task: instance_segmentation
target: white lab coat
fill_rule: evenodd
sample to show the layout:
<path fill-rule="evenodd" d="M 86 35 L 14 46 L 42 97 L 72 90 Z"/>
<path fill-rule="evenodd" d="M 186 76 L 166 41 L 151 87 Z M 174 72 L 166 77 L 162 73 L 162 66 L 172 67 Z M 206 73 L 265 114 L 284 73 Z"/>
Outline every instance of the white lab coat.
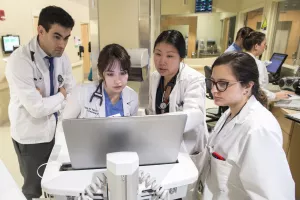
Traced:
<path fill-rule="evenodd" d="M 177 76 L 176 83 L 170 95 L 169 108 L 170 113 L 173 112 L 184 111 L 188 116 L 187 123 L 184 135 L 183 136 L 186 149 L 190 154 L 197 152 L 201 152 L 205 146 L 207 142 L 208 134 L 206 123 L 206 112 L 205 108 L 206 92 L 205 78 L 202 74 L 191 68 L 187 64 L 181 63 L 180 66 L 180 70 Z M 152 73 L 150 78 L 149 101 L 149 106 L 148 108 L 149 114 L 156 114 L 156 93 L 161 77 L 159 73 L 156 71 Z M 195 157 L 200 154 L 192 156 Z"/>
<path fill-rule="evenodd" d="M 273 115 L 252 96 L 248 101 L 239 114 L 226 124 L 224 124 L 230 113 L 230 108 L 225 112 L 219 120 L 209 138 L 208 146 L 206 149 L 206 158 L 204 163 L 199 163 L 198 167 L 204 166 L 202 173 L 202 180 L 206 179 L 204 191 L 203 200 L 261 200 L 265 199 L 272 200 L 291 200 L 295 199 L 295 186 L 284 151 L 282 147 L 283 142 L 281 128 Z M 224 161 L 214 158 L 210 153 L 217 152 L 227 160 Z"/>
<path fill-rule="evenodd" d="M 99 82 L 94 82 L 92 83 L 84 84 L 76 86 L 73 91 L 71 95 L 68 99 L 67 104 L 64 110 L 63 115 L 63 119 L 78 118 L 89 118 L 106 117 L 105 104 L 105 98 L 103 95 L 103 101 L 100 107 L 100 99 L 96 97 L 93 98 L 92 102 L 90 102 L 90 98 L 97 88 Z M 124 116 L 132 116 L 137 115 L 139 105 L 138 104 L 138 96 L 136 92 L 132 89 L 126 85 L 122 92 L 123 106 Z M 102 85 L 102 91 L 104 91 L 103 84 Z"/>
<path fill-rule="evenodd" d="M 40 48 L 35 36 L 28 44 L 19 48 L 9 57 L 6 68 L 6 76 L 10 90 L 9 117 L 11 125 L 11 135 L 14 140 L 22 144 L 32 144 L 49 142 L 53 139 L 56 127 L 56 120 L 53 114 L 64 107 L 64 96 L 57 89 L 62 86 L 66 89 L 67 93 L 71 92 L 72 88 L 75 84 L 72 73 L 71 63 L 65 54 L 58 58 L 54 58 L 54 90 L 56 94 L 50 97 L 50 86 L 49 63 L 44 57 L 46 56 L 45 52 Z M 58 80 L 59 74 L 64 79 L 59 81 Z M 31 52 L 34 52 L 34 60 L 33 62 Z M 42 95 L 40 93 L 36 88 L 40 88 Z"/>
<path fill-rule="evenodd" d="M 276 96 L 276 94 L 272 92 L 267 89 L 269 83 L 269 79 L 267 69 L 265 63 L 264 63 L 260 60 L 255 57 L 254 55 L 249 52 L 247 53 L 252 56 L 255 60 L 258 68 L 259 74 L 259 81 L 261 89 L 264 91 L 267 96 L 268 99 L 271 100 L 275 100 Z"/>

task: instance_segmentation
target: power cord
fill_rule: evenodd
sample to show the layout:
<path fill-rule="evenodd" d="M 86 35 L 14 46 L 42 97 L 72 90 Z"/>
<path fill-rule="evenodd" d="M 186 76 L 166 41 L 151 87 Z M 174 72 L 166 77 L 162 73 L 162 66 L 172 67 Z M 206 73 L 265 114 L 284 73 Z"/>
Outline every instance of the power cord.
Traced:
<path fill-rule="evenodd" d="M 101 176 L 96 176 L 95 181 L 93 182 L 85 188 L 84 192 L 79 196 L 78 200 L 96 200 L 94 199 L 104 200 L 104 195 L 107 190 L 107 178 L 103 173 L 99 175 Z M 139 184 L 145 184 L 145 188 L 149 193 L 151 196 L 155 196 L 153 200 L 168 200 L 169 198 L 169 190 L 163 188 L 161 185 L 157 184 L 157 182 L 155 178 L 151 177 L 149 173 L 145 174 L 144 171 L 140 171 L 139 174 Z"/>
<path fill-rule="evenodd" d="M 52 161 L 45 163 L 39 166 L 37 170 L 37 175 L 42 179 L 43 178 L 39 173 L 39 169 L 43 166 L 50 164 L 54 164 L 55 163 L 61 165 L 61 164 L 55 161 Z"/>
<path fill-rule="evenodd" d="M 94 199 L 104 200 L 104 193 L 107 189 L 107 180 L 106 176 L 103 173 L 99 175 L 101 176 L 96 176 L 95 181 L 96 182 L 93 182 L 85 188 L 84 192 L 81 194 L 78 200 L 96 200 Z"/>
<path fill-rule="evenodd" d="M 140 184 L 145 183 L 145 188 L 153 190 L 153 191 L 155 198 L 154 200 L 168 200 L 169 198 L 169 191 L 162 188 L 162 186 L 158 184 L 157 183 L 156 179 L 152 177 L 152 179 L 149 173 L 145 174 L 144 173 L 141 169 L 139 177 L 139 182 Z"/>

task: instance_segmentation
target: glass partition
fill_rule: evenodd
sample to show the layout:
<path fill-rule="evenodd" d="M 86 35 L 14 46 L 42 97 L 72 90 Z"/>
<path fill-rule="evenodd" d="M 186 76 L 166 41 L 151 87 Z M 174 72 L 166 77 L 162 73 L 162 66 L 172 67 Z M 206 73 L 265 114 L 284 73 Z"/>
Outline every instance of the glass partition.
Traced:
<path fill-rule="evenodd" d="M 246 21 L 245 25 L 253 29 L 254 30 L 260 31 L 259 30 L 261 29 L 261 25 L 263 18 L 263 8 L 259 8 L 259 9 L 254 10 L 246 13 Z"/>
<path fill-rule="evenodd" d="M 286 59 L 285 63 L 291 65 L 295 65 L 300 64 L 299 60 L 300 58 L 300 0 L 290 0 L 285 2 L 280 2 L 278 10 L 279 12 L 274 42 L 273 48 L 273 52 L 284 53 L 288 55 L 287 59 Z"/>

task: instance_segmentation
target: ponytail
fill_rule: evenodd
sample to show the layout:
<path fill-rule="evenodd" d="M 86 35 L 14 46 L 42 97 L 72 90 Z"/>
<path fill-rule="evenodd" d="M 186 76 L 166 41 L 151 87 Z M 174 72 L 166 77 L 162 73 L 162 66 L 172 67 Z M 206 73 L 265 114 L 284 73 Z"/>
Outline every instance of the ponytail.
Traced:
<path fill-rule="evenodd" d="M 268 99 L 266 94 L 265 93 L 259 86 L 260 85 L 256 83 L 256 85 L 255 83 L 252 89 L 252 93 L 255 97 L 263 106 L 267 107 L 268 103 Z"/>
<path fill-rule="evenodd" d="M 251 51 L 253 47 L 257 44 L 259 45 L 263 42 L 265 38 L 265 34 L 261 32 L 253 31 L 255 32 L 251 32 L 244 38 L 243 42 L 243 46 L 246 51 Z"/>

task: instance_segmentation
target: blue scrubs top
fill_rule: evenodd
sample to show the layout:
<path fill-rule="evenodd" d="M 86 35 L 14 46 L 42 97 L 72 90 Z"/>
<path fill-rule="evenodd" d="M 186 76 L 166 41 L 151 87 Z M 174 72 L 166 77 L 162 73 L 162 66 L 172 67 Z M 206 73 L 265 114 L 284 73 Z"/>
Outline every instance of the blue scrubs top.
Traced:
<path fill-rule="evenodd" d="M 234 43 L 228 47 L 225 52 L 235 51 L 236 52 L 242 52 L 242 48 L 241 48 L 237 45 Z"/>
<path fill-rule="evenodd" d="M 115 115 L 121 116 L 123 117 L 124 116 L 123 103 L 122 97 L 122 93 L 121 93 L 119 101 L 115 104 L 114 105 L 112 104 L 110 99 L 106 91 L 104 89 L 105 105 L 106 117 L 112 116 Z"/>

